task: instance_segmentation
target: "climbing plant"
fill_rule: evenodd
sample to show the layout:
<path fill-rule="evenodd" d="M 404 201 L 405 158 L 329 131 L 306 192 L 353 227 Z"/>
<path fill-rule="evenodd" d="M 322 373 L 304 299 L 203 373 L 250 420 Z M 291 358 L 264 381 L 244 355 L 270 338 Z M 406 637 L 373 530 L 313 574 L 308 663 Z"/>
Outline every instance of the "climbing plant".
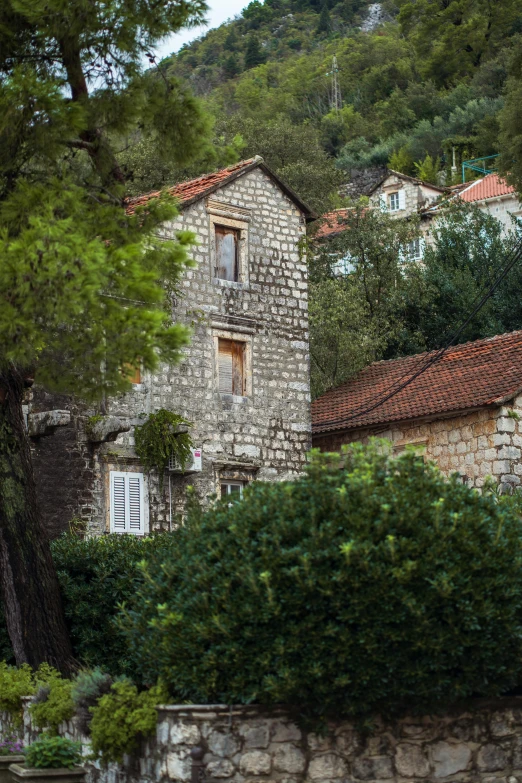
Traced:
<path fill-rule="evenodd" d="M 193 443 L 189 432 L 178 432 L 179 425 L 190 425 L 191 423 L 181 416 L 165 409 L 161 409 L 155 413 L 149 415 L 145 423 L 135 428 L 135 446 L 137 454 L 141 461 L 146 471 L 158 470 L 161 486 L 163 479 L 163 474 L 169 463 L 169 459 L 173 457 L 183 470 L 190 459 Z"/>

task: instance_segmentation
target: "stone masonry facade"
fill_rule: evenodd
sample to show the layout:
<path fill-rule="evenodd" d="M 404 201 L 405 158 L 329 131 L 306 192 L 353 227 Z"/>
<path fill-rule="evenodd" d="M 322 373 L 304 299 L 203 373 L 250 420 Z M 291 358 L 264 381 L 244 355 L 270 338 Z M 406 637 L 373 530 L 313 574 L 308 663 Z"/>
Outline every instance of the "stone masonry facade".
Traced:
<path fill-rule="evenodd" d="M 190 431 L 194 444 L 202 450 L 202 471 L 188 474 L 173 473 L 165 477 L 161 492 L 157 475 L 144 476 L 149 530 L 170 529 L 183 509 L 187 486 L 192 485 L 203 501 L 219 491 L 221 481 L 283 480 L 300 474 L 311 442 L 306 261 L 298 245 L 305 232 L 305 213 L 261 167 L 254 167 L 205 198 L 185 206 L 173 222 L 164 226 L 164 238 L 174 237 L 179 230 L 191 230 L 197 238 L 192 255 L 197 265 L 185 273 L 179 298 L 174 302 L 174 320 L 191 326 L 192 338 L 178 366 L 163 366 L 152 375 L 145 373 L 129 393 L 108 401 L 104 409 L 89 409 L 75 400 L 52 399 L 41 390 L 34 391 L 30 413 L 64 407 L 72 416 L 69 425 L 55 429 L 54 434 L 34 438 L 34 462 L 43 517 L 50 536 L 66 529 L 72 517 L 81 518 L 90 534 L 109 532 L 110 500 L 109 477 L 111 471 L 138 472 L 142 471 L 134 449 L 134 427 L 143 423 L 147 415 L 165 407 L 194 423 Z M 221 394 L 218 388 L 217 339 L 239 340 L 245 347 L 246 392 L 242 395 Z M 215 277 L 214 226 L 220 224 L 241 228 L 241 283 Z M 101 413 L 122 425 L 112 440 L 94 442 L 88 431 L 88 417 Z"/>
<path fill-rule="evenodd" d="M 125 757 L 122 765 L 112 764 L 105 768 L 86 759 L 87 783 L 187 783 L 192 780 L 208 783 L 352 783 L 374 782 L 405 783 L 440 781 L 451 783 L 520 783 L 522 779 L 522 697 L 489 701 L 479 700 L 439 716 L 411 716 L 392 721 L 375 720 L 371 731 L 362 734 L 352 722 L 331 722 L 321 734 L 305 730 L 283 710 L 268 711 L 254 707 L 174 705 L 159 707 L 156 736 L 144 741 L 137 755 Z M 74 719 L 60 727 L 59 734 L 82 741 L 85 758 L 90 751 L 88 738 L 80 736 Z M 26 708 L 24 716 L 24 743 L 28 744 L 37 738 Z M 8 716 L 0 714 L 0 737 L 13 729 Z M 193 763 L 199 759 L 202 763 L 199 768 Z"/>
<path fill-rule="evenodd" d="M 426 458 L 435 461 L 445 474 L 459 473 L 468 486 L 481 488 L 489 475 L 504 489 L 520 486 L 522 479 L 522 396 L 517 396 L 510 405 L 486 408 L 460 415 L 423 421 L 399 423 L 378 428 L 356 429 L 314 436 L 314 446 L 324 451 L 339 451 L 342 445 L 353 442 L 367 443 L 370 437 L 386 438 L 391 442 L 395 453 L 402 451 L 407 444 L 421 447 Z"/>

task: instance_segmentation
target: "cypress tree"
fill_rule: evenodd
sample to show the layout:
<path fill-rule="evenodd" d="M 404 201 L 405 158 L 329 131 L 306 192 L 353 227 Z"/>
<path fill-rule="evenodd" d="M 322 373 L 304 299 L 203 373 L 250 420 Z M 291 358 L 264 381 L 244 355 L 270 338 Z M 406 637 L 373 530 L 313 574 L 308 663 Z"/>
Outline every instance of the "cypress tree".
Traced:
<path fill-rule="evenodd" d="M 245 53 L 245 68 L 250 69 L 266 62 L 266 55 L 262 50 L 257 36 L 253 33 L 251 33 L 248 38 Z"/>

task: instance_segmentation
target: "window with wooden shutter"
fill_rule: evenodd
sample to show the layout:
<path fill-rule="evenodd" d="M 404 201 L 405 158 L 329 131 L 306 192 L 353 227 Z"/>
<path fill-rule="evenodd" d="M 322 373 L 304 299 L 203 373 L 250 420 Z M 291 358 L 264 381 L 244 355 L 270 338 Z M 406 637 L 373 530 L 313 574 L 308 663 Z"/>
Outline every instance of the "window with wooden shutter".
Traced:
<path fill-rule="evenodd" d="M 244 343 L 220 338 L 218 342 L 218 370 L 219 392 L 223 394 L 231 394 L 239 396 L 243 396 L 245 391 L 244 374 Z"/>
<path fill-rule="evenodd" d="M 216 262 L 216 276 L 221 279 L 225 280 L 239 282 L 239 231 L 238 229 L 215 225 L 215 232 Z"/>
<path fill-rule="evenodd" d="M 145 513 L 144 478 L 142 473 L 110 471 L 110 531 L 116 533 L 129 533 L 142 536 L 145 532 Z"/>

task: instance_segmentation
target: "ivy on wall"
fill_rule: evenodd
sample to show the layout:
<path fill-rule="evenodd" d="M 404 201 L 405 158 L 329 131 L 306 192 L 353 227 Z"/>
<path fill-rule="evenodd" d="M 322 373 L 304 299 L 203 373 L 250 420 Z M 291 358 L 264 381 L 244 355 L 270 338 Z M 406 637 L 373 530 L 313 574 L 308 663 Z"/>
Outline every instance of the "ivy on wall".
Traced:
<path fill-rule="evenodd" d="M 191 423 L 181 416 L 165 409 L 161 409 L 155 413 L 149 415 L 145 423 L 135 428 L 135 445 L 136 451 L 146 471 L 156 470 L 159 474 L 161 487 L 163 482 L 163 475 L 171 458 L 174 458 L 183 471 L 190 460 L 193 444 L 190 434 L 179 430 L 182 425 L 190 425 Z"/>

